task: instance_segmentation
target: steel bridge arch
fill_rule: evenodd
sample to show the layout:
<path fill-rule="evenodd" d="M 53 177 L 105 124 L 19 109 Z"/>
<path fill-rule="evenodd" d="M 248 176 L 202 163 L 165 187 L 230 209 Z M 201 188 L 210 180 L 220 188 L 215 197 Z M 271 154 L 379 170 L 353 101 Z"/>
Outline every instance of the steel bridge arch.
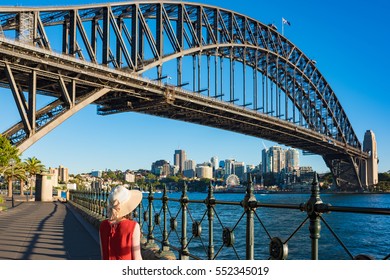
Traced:
<path fill-rule="evenodd" d="M 307 74 L 302 70 L 286 58 L 274 52 L 252 45 L 228 44 L 221 44 L 219 45 L 209 45 L 201 47 L 193 48 L 177 53 L 166 56 L 161 59 L 149 64 L 141 70 L 136 73 L 141 73 L 154 68 L 168 61 L 176 59 L 180 57 L 192 55 L 200 53 L 210 50 L 217 50 L 220 48 L 244 48 L 266 53 L 276 60 L 280 59 L 289 66 L 289 69 L 293 69 L 294 72 L 298 71 L 299 75 L 297 76 L 304 78 L 306 82 L 312 86 L 317 95 L 324 104 L 326 104 L 327 113 L 331 116 L 333 122 L 337 128 L 337 132 L 334 136 L 335 139 L 339 140 L 355 147 L 360 148 L 360 143 L 356 136 L 356 135 L 347 132 L 348 138 L 345 134 L 345 132 L 342 128 L 334 112 L 338 110 L 345 113 L 336 97 L 334 100 L 334 105 L 340 106 L 340 109 L 336 109 L 329 104 L 324 96 L 313 82 Z M 310 124 L 313 129 L 317 129 L 317 131 L 331 135 L 331 130 L 319 111 L 314 108 L 316 116 L 320 119 L 323 126 L 323 128 L 316 128 L 316 124 L 312 122 L 312 120 L 303 110 L 302 106 L 295 101 L 295 105 L 303 115 L 306 121 Z M 276 84 L 278 79 L 270 73 L 268 73 L 262 69 L 254 65 L 253 67 L 262 74 L 267 76 L 270 80 Z M 278 85 L 282 90 L 292 100 L 294 99 L 291 90 L 285 87 L 285 84 L 280 82 Z M 304 91 L 304 86 L 300 84 L 298 87 L 301 91 Z M 354 132 L 347 119 L 348 125 L 348 129 Z M 241 59 L 236 59 L 236 61 L 240 61 L 242 63 L 248 63 Z M 324 88 L 330 87 L 327 83 Z M 226 55 L 225 58 L 230 59 Z M 331 94 L 333 96 L 333 90 Z"/>
<path fill-rule="evenodd" d="M 17 40 L 51 51 L 52 45 L 45 31 L 45 26 L 63 25 L 62 53 L 71 56 L 115 69 L 140 74 L 157 67 L 157 79 L 163 78 L 162 67 L 165 63 L 177 59 L 179 68 L 181 58 L 187 56 L 212 56 L 238 62 L 250 67 L 274 83 L 290 100 L 302 115 L 309 129 L 356 149 L 361 151 L 361 145 L 339 101 L 328 83 L 316 67 L 315 62 L 310 59 L 296 46 L 270 26 L 253 19 L 226 9 L 194 3 L 165 1 L 138 1 L 122 3 L 50 8 L 16 8 L 8 7 L 0 9 L 1 34 L 13 29 L 19 33 Z M 101 112 L 116 113 L 119 107 L 112 108 L 111 98 L 103 99 L 111 94 L 109 90 L 101 90 L 96 98 L 91 98 L 89 102 L 99 104 Z M 31 15 L 33 19 L 33 27 L 27 34 L 32 38 L 24 38 L 20 19 L 22 15 Z M 83 25 L 86 21 L 97 25 L 98 32 L 92 33 L 90 40 Z M 143 59 L 144 53 L 140 46 L 145 44 L 147 39 L 153 58 L 148 60 Z M 330 168 L 335 168 L 334 159 L 340 160 L 333 155 L 322 155 Z M 98 60 L 96 41 L 100 35 L 102 47 L 102 60 Z M 352 164 L 356 172 L 359 159 L 346 156 L 348 164 Z M 165 53 L 163 40 L 170 40 L 172 53 Z M 131 20 L 131 35 L 123 24 L 124 17 Z M 149 18 L 155 20 L 157 26 L 152 30 L 146 22 Z M 110 41 L 110 32 L 114 35 L 116 42 L 116 52 Z M 178 73 L 176 86 L 180 87 L 181 78 Z M 80 48 L 82 42 L 87 50 L 83 52 Z M 295 146 L 294 142 L 286 141 L 286 145 Z M 125 105 L 118 111 L 126 111 Z M 62 81 L 62 88 L 66 88 L 66 84 Z M 216 86 L 214 98 L 218 96 Z M 235 103 L 234 96 L 229 102 Z M 57 125 L 63 122 L 57 119 Z M 103 26 L 99 27 L 99 19 Z M 72 103 L 68 97 L 67 103 Z M 255 105 L 253 110 L 258 111 Z"/>

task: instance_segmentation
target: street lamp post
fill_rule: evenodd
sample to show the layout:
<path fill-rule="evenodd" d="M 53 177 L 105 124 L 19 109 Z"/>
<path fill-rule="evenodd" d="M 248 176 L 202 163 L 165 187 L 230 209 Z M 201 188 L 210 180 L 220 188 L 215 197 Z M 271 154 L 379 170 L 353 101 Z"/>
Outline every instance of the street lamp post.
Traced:
<path fill-rule="evenodd" d="M 9 164 L 11 167 L 11 172 L 12 170 L 11 177 L 11 195 L 12 203 L 12 207 L 14 207 L 14 196 L 13 183 L 14 167 L 15 163 L 16 165 L 16 160 L 12 158 L 9 160 Z"/>
<path fill-rule="evenodd" d="M 27 182 L 27 188 L 29 191 L 29 187 L 30 181 L 29 183 L 30 177 L 29 179 L 30 174 L 27 170 L 26 172 Z M 27 203 L 29 200 L 29 194 L 27 191 L 26 195 Z"/>

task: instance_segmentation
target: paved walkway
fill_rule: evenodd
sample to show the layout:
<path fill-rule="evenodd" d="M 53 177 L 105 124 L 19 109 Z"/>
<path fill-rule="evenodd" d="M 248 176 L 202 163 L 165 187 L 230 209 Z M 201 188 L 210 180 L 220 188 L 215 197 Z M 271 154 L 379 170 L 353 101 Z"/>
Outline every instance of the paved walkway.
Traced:
<path fill-rule="evenodd" d="M 15 198 L 13 209 L 10 200 L 7 200 L 6 205 L 8 209 L 5 211 L 0 211 L 0 260 L 74 260 L 93 260 L 100 259 L 100 251 L 97 230 L 91 225 L 83 220 L 81 216 L 65 203 L 57 202 L 37 202 L 33 201 L 27 202 L 21 199 Z"/>

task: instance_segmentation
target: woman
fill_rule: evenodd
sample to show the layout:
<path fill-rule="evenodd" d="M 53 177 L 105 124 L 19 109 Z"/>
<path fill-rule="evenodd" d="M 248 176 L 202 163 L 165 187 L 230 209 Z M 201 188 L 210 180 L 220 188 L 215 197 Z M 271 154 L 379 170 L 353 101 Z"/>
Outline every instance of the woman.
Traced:
<path fill-rule="evenodd" d="M 102 222 L 99 229 L 101 253 L 102 259 L 107 260 L 142 260 L 140 244 L 140 237 L 141 233 L 139 224 L 135 221 L 127 218 L 126 216 L 134 210 L 142 200 L 142 192 L 135 190 L 129 190 L 122 186 L 116 186 L 111 191 L 108 198 L 108 203 L 107 210 L 108 218 Z"/>

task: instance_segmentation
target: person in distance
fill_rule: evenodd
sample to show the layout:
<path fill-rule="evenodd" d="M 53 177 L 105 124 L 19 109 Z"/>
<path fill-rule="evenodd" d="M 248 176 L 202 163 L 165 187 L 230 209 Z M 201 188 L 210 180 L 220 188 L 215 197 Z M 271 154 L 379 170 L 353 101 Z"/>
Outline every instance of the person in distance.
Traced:
<path fill-rule="evenodd" d="M 103 260 L 142 260 L 141 252 L 140 237 L 141 233 L 139 224 L 135 221 L 128 218 L 128 215 L 138 206 L 142 199 L 142 193 L 137 190 L 129 190 L 123 186 L 116 186 L 111 191 L 108 197 L 107 214 L 109 218 L 101 222 L 99 232 L 101 255 Z"/>

